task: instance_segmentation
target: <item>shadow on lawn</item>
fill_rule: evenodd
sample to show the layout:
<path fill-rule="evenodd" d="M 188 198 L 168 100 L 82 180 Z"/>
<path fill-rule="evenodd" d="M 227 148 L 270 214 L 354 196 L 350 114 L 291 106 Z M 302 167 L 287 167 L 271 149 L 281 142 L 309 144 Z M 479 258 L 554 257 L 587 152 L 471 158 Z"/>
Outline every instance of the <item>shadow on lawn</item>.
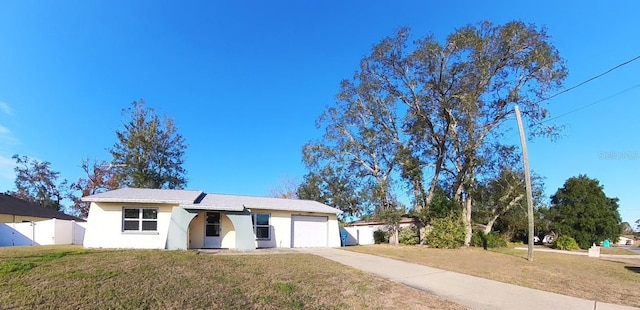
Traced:
<path fill-rule="evenodd" d="M 49 260 L 59 258 L 70 255 L 92 254 L 99 253 L 107 251 L 101 251 L 82 249 L 77 250 L 63 251 L 48 251 L 37 253 L 32 253 L 25 255 L 7 256 L 3 256 L 5 257 L 0 256 L 0 260 L 3 259 L 40 259 Z"/>
<path fill-rule="evenodd" d="M 626 269 L 633 272 L 638 273 L 640 273 L 640 267 L 634 266 L 625 266 L 625 270 Z"/>

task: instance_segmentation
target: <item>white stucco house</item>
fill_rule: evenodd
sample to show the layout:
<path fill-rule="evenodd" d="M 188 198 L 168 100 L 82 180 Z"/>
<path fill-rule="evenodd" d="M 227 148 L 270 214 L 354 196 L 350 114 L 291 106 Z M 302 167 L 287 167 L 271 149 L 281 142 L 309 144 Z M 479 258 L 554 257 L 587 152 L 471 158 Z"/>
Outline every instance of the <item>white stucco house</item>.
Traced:
<path fill-rule="evenodd" d="M 337 217 L 342 211 L 316 201 L 244 196 L 210 194 L 200 191 L 126 188 L 84 197 L 82 201 L 91 202 L 83 246 L 90 248 L 125 248 L 180 249 L 219 248 L 244 250 L 278 247 L 340 247 L 339 227 Z"/>

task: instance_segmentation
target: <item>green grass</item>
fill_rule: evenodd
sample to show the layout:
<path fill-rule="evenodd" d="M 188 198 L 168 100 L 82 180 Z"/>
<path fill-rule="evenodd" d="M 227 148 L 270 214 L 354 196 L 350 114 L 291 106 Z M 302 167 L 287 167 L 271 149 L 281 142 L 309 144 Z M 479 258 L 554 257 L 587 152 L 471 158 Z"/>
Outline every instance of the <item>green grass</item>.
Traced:
<path fill-rule="evenodd" d="M 377 245 L 369 246 L 348 247 L 346 249 L 358 252 L 373 254 L 438 268 L 523 286 L 586 299 L 640 307 L 640 258 L 615 258 L 598 259 L 585 256 L 543 252 L 535 252 L 533 262 L 526 261 L 527 251 L 504 248 L 487 251 L 477 248 L 465 248 L 454 250 L 435 249 L 413 246 L 404 246 Z"/>
<path fill-rule="evenodd" d="M 50 309 L 191 309 L 195 308 L 228 309 L 380 309 L 388 308 L 417 309 L 465 309 L 463 307 L 420 291 L 355 270 L 317 256 L 306 254 L 244 255 L 219 255 L 201 254 L 191 251 L 133 250 L 86 250 L 76 247 L 67 246 L 63 247 L 42 247 L 0 248 L 0 308 L 21 309 L 45 308 Z"/>

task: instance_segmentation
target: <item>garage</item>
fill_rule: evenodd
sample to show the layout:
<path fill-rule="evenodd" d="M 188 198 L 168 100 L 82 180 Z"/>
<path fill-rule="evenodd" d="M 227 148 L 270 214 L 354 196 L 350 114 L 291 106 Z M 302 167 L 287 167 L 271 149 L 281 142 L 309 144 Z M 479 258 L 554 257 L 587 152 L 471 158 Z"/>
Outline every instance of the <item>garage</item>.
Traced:
<path fill-rule="evenodd" d="M 328 246 L 328 217 L 318 216 L 310 216 L 292 215 L 291 219 L 292 221 L 292 247 L 324 247 Z"/>

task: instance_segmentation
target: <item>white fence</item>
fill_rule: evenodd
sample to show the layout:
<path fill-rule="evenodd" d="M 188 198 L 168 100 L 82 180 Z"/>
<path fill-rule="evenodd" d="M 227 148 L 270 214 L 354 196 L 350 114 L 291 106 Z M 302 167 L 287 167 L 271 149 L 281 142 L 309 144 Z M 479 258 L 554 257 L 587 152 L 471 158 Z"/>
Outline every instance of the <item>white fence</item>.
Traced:
<path fill-rule="evenodd" d="M 346 244 L 347 246 L 356 245 L 367 245 L 374 244 L 373 232 L 381 228 L 377 226 L 350 226 L 348 227 L 341 227 L 340 230 L 347 232 L 347 237 Z"/>
<path fill-rule="evenodd" d="M 50 219 L 36 222 L 10 223 L 0 223 L 0 246 L 19 246 L 42 245 L 82 244 L 85 230 L 86 222 L 78 222 L 67 220 Z"/>

